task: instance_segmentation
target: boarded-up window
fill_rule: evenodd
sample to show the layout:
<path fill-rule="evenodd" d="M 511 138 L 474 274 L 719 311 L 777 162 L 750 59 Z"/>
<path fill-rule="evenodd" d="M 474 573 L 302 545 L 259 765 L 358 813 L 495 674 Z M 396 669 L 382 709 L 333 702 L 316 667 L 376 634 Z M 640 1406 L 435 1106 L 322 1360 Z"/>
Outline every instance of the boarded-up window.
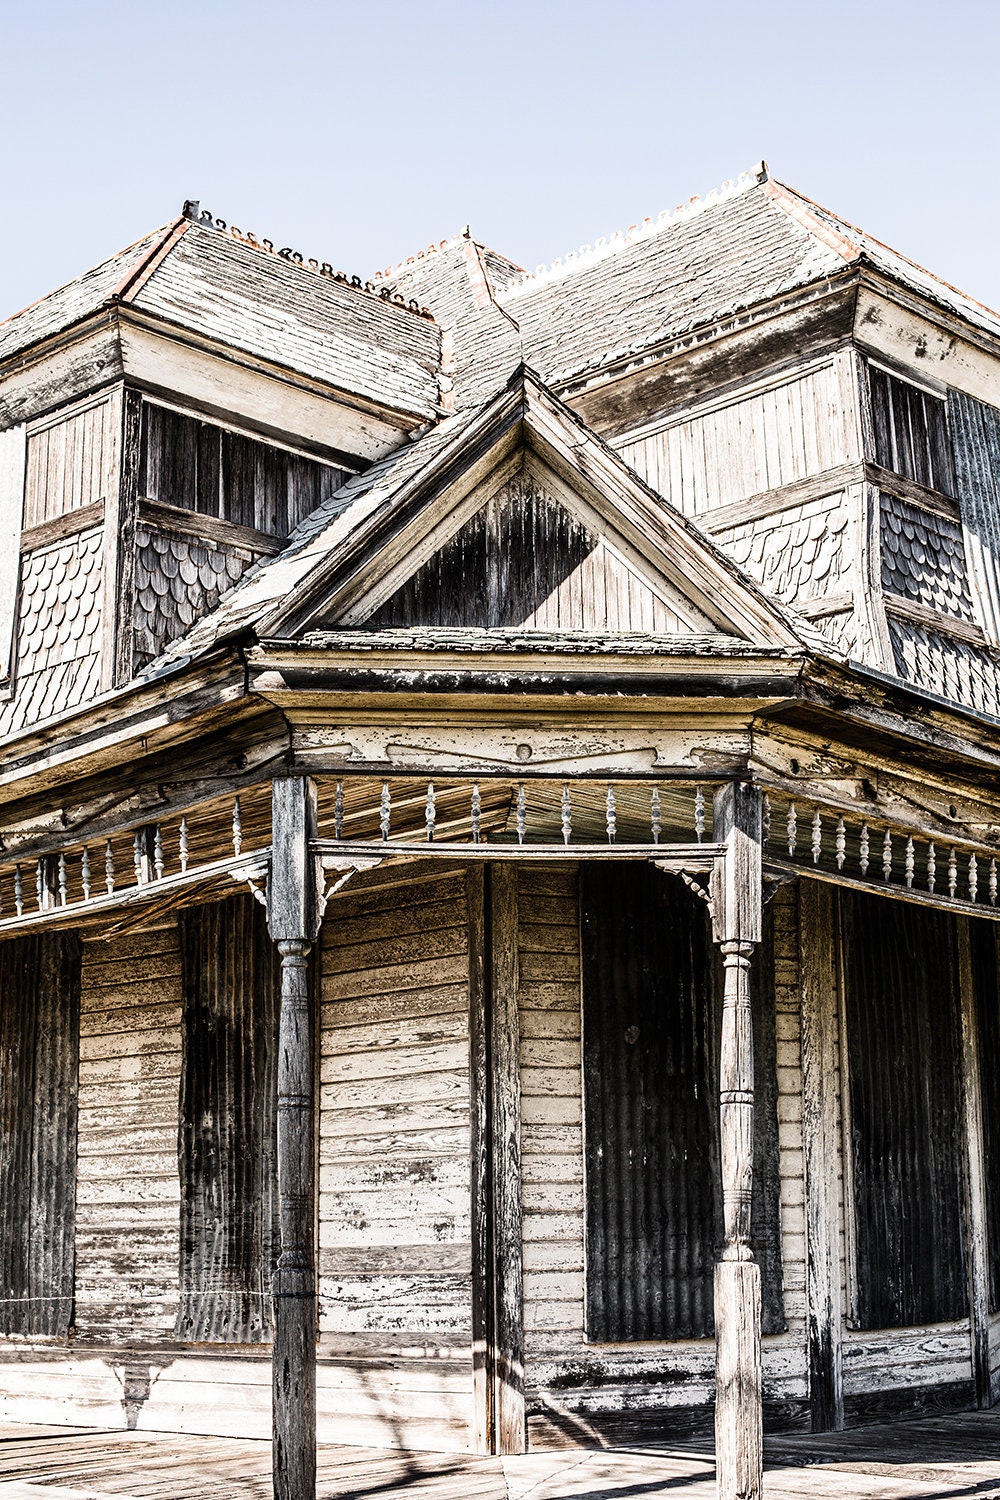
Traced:
<path fill-rule="evenodd" d="M 970 924 L 970 942 L 979 1042 L 984 1154 L 986 1163 L 986 1214 L 988 1247 L 990 1263 L 990 1312 L 1000 1311 L 1000 965 L 998 961 L 999 928 L 992 922 L 972 920 Z"/>
<path fill-rule="evenodd" d="M 72 1324 L 74 1263 L 80 979 L 80 947 L 74 933 L 47 933 L 27 936 L 0 944 L 0 1332 L 28 1335 L 65 1335 Z"/>
<path fill-rule="evenodd" d="M 587 1250 L 587 1331 L 589 1339 L 615 1341 L 701 1337 L 713 1333 L 713 1266 L 723 1238 L 718 1119 L 718 1040 L 721 1015 L 721 962 L 712 940 L 705 906 L 679 882 L 644 865 L 609 867 L 589 864 L 581 875 Z M 753 1234 L 764 1282 L 764 1328 L 771 1333 L 783 1326 L 778 1196 L 773 971 L 768 943 L 755 971 L 756 1079 L 756 1176 Z"/>
<path fill-rule="evenodd" d="M 143 403 L 139 493 L 144 498 L 195 511 L 283 537 L 348 479 L 346 471 L 152 403 Z"/>
<path fill-rule="evenodd" d="M 842 892 L 843 964 L 853 1167 L 858 1325 L 866 1329 L 917 1325 L 966 1316 L 967 1304 L 963 1213 L 963 1157 L 954 925 L 949 915 L 863 893 Z"/>
<path fill-rule="evenodd" d="M 240 896 L 184 913 L 180 920 L 184 1005 L 184 1033 L 179 1136 L 181 1215 L 179 1336 L 191 1341 L 259 1342 L 270 1337 L 270 1277 L 279 1252 L 280 1232 L 276 1178 L 276 1088 L 279 969 L 262 910 L 250 897 Z"/>
<path fill-rule="evenodd" d="M 979 621 L 991 642 L 1000 644 L 1000 411 L 953 390 L 948 398 L 954 448 L 956 482 L 969 569 L 978 606 Z"/>
<path fill-rule="evenodd" d="M 952 458 L 948 434 L 946 401 L 894 376 L 871 364 L 869 374 L 876 461 L 883 467 L 923 485 L 950 495 L 954 493 Z"/>

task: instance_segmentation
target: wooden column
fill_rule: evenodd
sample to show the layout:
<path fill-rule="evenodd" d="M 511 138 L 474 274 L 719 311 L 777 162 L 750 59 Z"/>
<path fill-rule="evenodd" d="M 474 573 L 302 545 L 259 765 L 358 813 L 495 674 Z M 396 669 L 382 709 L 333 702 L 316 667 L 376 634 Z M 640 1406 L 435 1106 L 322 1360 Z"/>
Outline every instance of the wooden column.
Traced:
<path fill-rule="evenodd" d="M 308 846 L 316 827 L 315 788 L 306 777 L 288 777 L 274 780 L 272 803 L 272 862 L 268 901 L 268 926 L 281 958 L 277 1122 L 277 1148 L 281 1227 L 281 1255 L 271 1283 L 274 1307 L 273 1374 L 273 1491 L 275 1500 L 316 1500 L 316 1347 L 317 1319 L 314 1232 L 315 1200 L 313 1142 L 314 1109 L 312 1016 L 307 967 L 309 952 L 319 929 L 318 872 Z"/>
<path fill-rule="evenodd" d="M 831 886 L 805 879 L 799 884 L 803 1097 L 803 1132 L 805 1179 L 809 1393 L 812 1430 L 825 1431 L 843 1428 L 842 1336 L 843 1316 L 840 1273 L 838 1168 L 841 1137 L 837 1097 L 840 1024 L 835 944 L 836 893 Z"/>
<path fill-rule="evenodd" d="M 754 1076 L 749 962 L 761 935 L 762 887 L 761 858 L 761 795 L 749 784 L 731 783 L 720 789 L 715 798 L 715 839 L 727 847 L 714 876 L 712 893 L 715 936 L 723 955 L 725 979 L 720 1057 L 720 1108 L 723 1203 L 725 1244 L 715 1272 L 714 1299 L 716 1338 L 716 1459 L 718 1500 L 760 1500 L 762 1479 L 761 1278 L 750 1244 L 753 1162 Z"/>
<path fill-rule="evenodd" d="M 968 917 L 958 917 L 956 921 L 961 1024 L 961 1058 L 965 1159 L 966 1232 L 968 1247 L 970 1326 L 972 1367 L 978 1408 L 986 1409 L 991 1405 L 991 1383 L 989 1333 L 990 1318 L 989 1299 L 990 1283 L 986 1196 L 986 1170 L 983 1131 L 978 1016 Z"/>
<path fill-rule="evenodd" d="M 471 1072 L 473 1097 L 473 1351 L 476 1415 L 475 1442 L 477 1451 L 516 1455 L 526 1451 L 527 1438 L 524 1384 L 523 1273 L 522 1247 L 518 910 L 517 870 L 499 863 L 469 871 Z"/>

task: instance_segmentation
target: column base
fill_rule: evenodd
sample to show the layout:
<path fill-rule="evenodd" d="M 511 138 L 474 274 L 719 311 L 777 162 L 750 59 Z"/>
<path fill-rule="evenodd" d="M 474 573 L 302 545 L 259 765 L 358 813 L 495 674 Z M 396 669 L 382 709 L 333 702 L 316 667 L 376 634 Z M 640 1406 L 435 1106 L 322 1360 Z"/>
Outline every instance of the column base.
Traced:
<path fill-rule="evenodd" d="M 761 1272 L 753 1261 L 724 1261 L 715 1266 L 714 1303 L 716 1334 L 716 1457 L 718 1500 L 761 1500 L 762 1483 Z"/>

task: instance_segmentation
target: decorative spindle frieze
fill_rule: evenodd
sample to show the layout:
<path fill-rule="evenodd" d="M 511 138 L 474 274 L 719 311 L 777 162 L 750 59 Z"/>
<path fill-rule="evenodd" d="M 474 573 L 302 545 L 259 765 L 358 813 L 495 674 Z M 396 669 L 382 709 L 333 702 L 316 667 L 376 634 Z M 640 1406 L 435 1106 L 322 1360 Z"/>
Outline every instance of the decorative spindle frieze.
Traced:
<path fill-rule="evenodd" d="M 58 857 L 57 868 L 57 888 L 59 905 L 64 907 L 67 903 L 67 866 L 65 854 L 61 852 Z"/>
<path fill-rule="evenodd" d="M 436 803 L 435 792 L 433 783 L 428 783 L 425 801 L 425 829 L 426 839 L 429 844 L 434 841 L 436 821 Z"/>
<path fill-rule="evenodd" d="M 164 853 L 161 826 L 157 824 L 154 830 L 154 876 L 158 880 L 163 879 L 164 869 Z"/>
<path fill-rule="evenodd" d="M 772 811 L 771 804 L 771 800 L 769 794 L 765 791 L 762 798 L 762 847 L 766 850 L 770 840 Z"/>
<path fill-rule="evenodd" d="M 382 841 L 388 841 L 391 825 L 391 795 L 388 781 L 383 781 L 379 807 L 379 825 Z"/>
<path fill-rule="evenodd" d="M 887 882 L 891 879 L 892 875 L 893 855 L 892 839 L 890 830 L 886 828 L 883 840 L 883 854 L 882 863 L 883 879 Z"/>
<path fill-rule="evenodd" d="M 844 818 L 840 816 L 837 821 L 835 839 L 835 855 L 838 870 L 842 870 L 846 859 L 846 826 Z"/>
<path fill-rule="evenodd" d="M 613 845 L 616 841 L 617 823 L 617 814 L 615 793 L 613 785 L 609 783 L 607 788 L 606 799 L 606 827 L 608 843 Z M 698 840 L 701 841 L 701 834 L 698 834 Z M 696 813 L 696 829 L 697 827 L 697 811 Z"/>
<path fill-rule="evenodd" d="M 108 839 L 105 846 L 105 882 L 108 895 L 113 895 L 115 891 L 115 872 L 114 855 L 111 841 Z"/>
<path fill-rule="evenodd" d="M 564 782 L 560 800 L 560 818 L 562 838 L 565 845 L 569 845 L 571 841 L 572 829 L 572 808 L 569 784 Z"/>
<path fill-rule="evenodd" d="M 974 902 L 977 900 L 978 886 L 978 865 L 975 853 L 969 856 L 968 873 L 968 888 L 970 901 Z"/>
<path fill-rule="evenodd" d="M 83 892 L 84 900 L 89 900 L 91 895 L 91 882 L 90 859 L 89 849 L 84 845 L 81 856 L 81 883 Z"/>
<path fill-rule="evenodd" d="M 958 871 L 956 850 L 953 846 L 949 851 L 948 868 L 948 892 L 950 897 L 954 899 L 957 890 L 958 878 Z"/>
<path fill-rule="evenodd" d="M 482 802 L 480 788 L 478 782 L 473 785 L 471 799 L 471 822 L 472 836 L 474 844 L 479 844 L 481 836 Z"/>
<path fill-rule="evenodd" d="M 934 893 L 936 881 L 936 850 L 934 842 L 930 842 L 928 849 L 927 862 L 926 866 L 927 872 L 927 889 L 930 894 Z"/>
<path fill-rule="evenodd" d="M 818 808 L 814 811 L 811 827 L 811 848 L 814 865 L 819 863 L 822 850 L 822 822 L 820 812 Z"/>
<path fill-rule="evenodd" d="M 797 815 L 795 802 L 793 801 L 789 803 L 786 820 L 787 842 L 789 857 L 795 857 L 797 838 Z"/>
<path fill-rule="evenodd" d="M 242 819 L 242 813 L 240 797 L 236 796 L 234 802 L 232 822 L 232 841 L 234 853 L 238 858 L 242 851 L 243 836 Z"/>
<path fill-rule="evenodd" d="M 859 865 L 862 876 L 867 876 L 870 860 L 870 835 L 868 825 L 866 821 L 862 825 L 859 842 Z"/>
<path fill-rule="evenodd" d="M 23 915 L 24 908 L 23 897 L 23 880 L 22 876 L 21 865 L 17 864 L 15 867 L 14 886 L 15 892 L 15 906 L 16 912 L 19 917 Z"/>
<path fill-rule="evenodd" d="M 179 835 L 179 857 L 181 872 L 183 873 L 187 872 L 189 851 L 187 818 L 182 816 L 180 824 Z"/>
<path fill-rule="evenodd" d="M 694 807 L 694 826 L 697 843 L 703 842 L 705 827 L 705 800 L 703 788 L 699 785 L 696 789 Z"/>
<path fill-rule="evenodd" d="M 659 845 L 662 828 L 660 794 L 658 786 L 654 786 L 651 795 L 651 828 L 652 838 L 655 845 Z"/>
<path fill-rule="evenodd" d="M 909 836 L 906 842 L 904 861 L 904 876 L 907 889 L 912 888 L 915 870 L 915 850 L 913 837 Z"/>
<path fill-rule="evenodd" d="M 988 893 L 991 906 L 996 906 L 997 902 L 997 891 L 998 887 L 997 874 L 997 862 L 995 858 L 991 858 L 989 862 L 988 881 Z"/>
<path fill-rule="evenodd" d="M 520 782 L 517 789 L 516 810 L 516 826 L 518 843 L 524 845 L 527 828 L 527 809 L 526 792 L 524 783 Z"/>
<path fill-rule="evenodd" d="M 336 782 L 334 809 L 334 823 L 335 837 L 339 840 L 343 839 L 344 816 L 344 791 L 342 779 Z"/>

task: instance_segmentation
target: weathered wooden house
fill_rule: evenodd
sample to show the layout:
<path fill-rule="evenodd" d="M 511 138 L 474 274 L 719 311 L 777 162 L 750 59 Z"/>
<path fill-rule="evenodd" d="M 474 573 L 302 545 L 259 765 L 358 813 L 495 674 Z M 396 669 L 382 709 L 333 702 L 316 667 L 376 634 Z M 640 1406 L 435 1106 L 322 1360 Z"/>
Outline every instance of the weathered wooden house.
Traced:
<path fill-rule="evenodd" d="M 717 1416 L 722 1494 L 758 1494 L 760 1424 L 829 1427 L 930 1404 L 987 1405 L 1000 1394 L 1000 781 L 1000 318 L 770 177 L 765 165 L 733 185 L 531 275 L 465 233 L 364 284 L 187 206 L 181 217 L 0 326 L 0 1403 L 7 1419 L 264 1436 L 274 1420 L 276 1494 L 310 1495 L 313 1423 L 321 1439 L 484 1451 L 684 1434 Z"/>

